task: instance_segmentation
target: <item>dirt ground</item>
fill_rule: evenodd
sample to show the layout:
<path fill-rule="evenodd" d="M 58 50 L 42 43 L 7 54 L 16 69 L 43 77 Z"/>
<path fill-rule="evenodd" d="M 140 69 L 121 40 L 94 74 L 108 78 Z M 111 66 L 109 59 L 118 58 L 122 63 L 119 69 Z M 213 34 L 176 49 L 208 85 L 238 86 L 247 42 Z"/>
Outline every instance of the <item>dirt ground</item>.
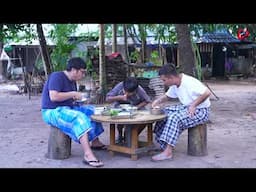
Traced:
<path fill-rule="evenodd" d="M 210 121 L 207 125 L 207 141 L 208 155 L 201 157 L 191 156 L 187 155 L 187 131 L 183 132 L 175 149 L 174 153 L 174 157 L 173 161 L 153 162 L 150 161 L 150 155 L 145 153 L 140 155 L 138 160 L 134 161 L 127 154 L 116 153 L 112 156 L 106 151 L 95 151 L 96 156 L 103 161 L 105 165 L 103 168 L 256 168 L 256 82 L 253 78 L 249 80 L 217 81 L 210 81 L 206 83 L 219 98 L 219 101 L 212 94 L 211 99 L 212 107 Z M 27 95 L 21 95 L 13 91 L 2 89 L 6 84 L 0 83 L 0 90 L 0 168 L 92 168 L 82 164 L 82 159 L 83 153 L 80 145 L 76 143 L 72 143 L 71 157 L 64 160 L 59 160 L 47 159 L 45 155 L 47 148 L 49 132 L 49 126 L 44 123 L 41 118 L 40 107 L 40 103 L 41 95 L 32 96 L 30 100 Z M 108 126 L 104 125 L 105 131 L 100 138 L 105 144 L 109 144 L 109 133 Z M 142 139 L 147 135 L 143 132 L 140 137 Z"/>

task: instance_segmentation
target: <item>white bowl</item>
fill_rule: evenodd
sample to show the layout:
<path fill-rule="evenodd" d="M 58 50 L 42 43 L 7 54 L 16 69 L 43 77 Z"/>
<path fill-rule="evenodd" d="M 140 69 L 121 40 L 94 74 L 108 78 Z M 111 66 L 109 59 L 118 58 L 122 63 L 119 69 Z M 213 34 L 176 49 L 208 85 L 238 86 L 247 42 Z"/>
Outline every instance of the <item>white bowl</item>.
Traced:
<path fill-rule="evenodd" d="M 151 108 L 150 111 L 151 114 L 154 115 L 158 115 L 163 114 L 163 110 L 160 108 Z"/>
<path fill-rule="evenodd" d="M 105 109 L 105 107 L 95 107 L 94 113 L 95 115 L 99 115 L 102 114 L 102 113 Z"/>
<path fill-rule="evenodd" d="M 135 106 L 133 106 L 129 104 L 120 104 L 120 106 L 121 108 L 126 110 L 129 111 L 136 111 L 138 108 Z"/>
<path fill-rule="evenodd" d="M 127 109 L 128 108 L 132 106 L 129 104 L 120 104 L 120 107 L 124 109 Z"/>

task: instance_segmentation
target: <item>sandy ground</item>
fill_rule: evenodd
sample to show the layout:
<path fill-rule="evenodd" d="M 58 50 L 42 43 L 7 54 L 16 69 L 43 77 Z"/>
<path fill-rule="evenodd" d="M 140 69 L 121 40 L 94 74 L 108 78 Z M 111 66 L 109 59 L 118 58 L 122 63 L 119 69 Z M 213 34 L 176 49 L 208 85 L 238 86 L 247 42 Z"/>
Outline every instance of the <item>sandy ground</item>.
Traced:
<path fill-rule="evenodd" d="M 173 161 L 153 162 L 150 161 L 150 155 L 145 153 L 140 155 L 138 160 L 132 161 L 128 155 L 117 153 L 112 157 L 107 151 L 95 151 L 96 156 L 106 164 L 103 168 L 256 168 L 256 85 L 255 80 L 248 81 L 242 80 L 238 81 L 212 81 L 207 83 L 213 91 L 219 97 L 218 101 L 212 94 L 211 98 L 212 106 L 210 121 L 207 126 L 208 146 L 208 155 L 201 157 L 191 156 L 187 155 L 187 131 L 183 132 L 175 149 L 174 153 L 174 157 Z M 41 120 L 40 105 L 41 95 L 33 96 L 29 100 L 27 95 L 20 95 L 13 91 L 9 91 L 1 89 L 4 85 L 0 83 L 0 161 L 0 168 L 92 168 L 82 164 L 82 159 L 83 153 L 80 145 L 76 143 L 72 143 L 72 154 L 70 158 L 63 160 L 46 159 L 45 155 L 47 148 L 49 131 L 49 127 Z M 108 125 L 104 125 L 105 131 L 100 138 L 105 144 L 109 144 L 109 134 Z M 141 139 L 147 135 L 143 132 L 141 135 Z"/>

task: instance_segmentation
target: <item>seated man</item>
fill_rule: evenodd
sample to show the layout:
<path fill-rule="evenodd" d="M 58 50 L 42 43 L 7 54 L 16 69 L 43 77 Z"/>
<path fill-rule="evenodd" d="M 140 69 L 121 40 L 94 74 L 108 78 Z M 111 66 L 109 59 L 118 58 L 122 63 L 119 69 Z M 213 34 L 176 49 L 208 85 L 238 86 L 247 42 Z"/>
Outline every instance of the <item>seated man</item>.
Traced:
<path fill-rule="evenodd" d="M 74 141 L 81 144 L 84 152 L 83 162 L 88 165 L 95 167 L 103 166 L 103 162 L 102 162 L 96 158 L 91 149 L 92 148 L 98 148 L 104 146 L 99 140 L 98 137 L 104 130 L 103 129 L 102 124 L 95 122 L 91 121 L 90 116 L 93 114 L 94 110 L 92 106 L 83 106 L 75 105 L 74 101 L 82 98 L 82 93 L 77 91 L 76 81 L 82 79 L 86 71 L 85 68 L 86 64 L 81 58 L 75 57 L 69 60 L 67 64 L 66 70 L 52 73 L 50 75 L 44 86 L 42 96 L 42 104 L 41 108 L 43 120 L 48 124 L 57 127 L 67 135 Z M 92 142 L 90 147 L 89 141 Z"/>
<path fill-rule="evenodd" d="M 151 102 L 150 98 L 143 88 L 139 85 L 137 79 L 133 77 L 129 77 L 124 80 L 124 81 L 117 84 L 112 90 L 107 93 L 106 98 L 106 102 L 113 102 L 114 106 L 117 107 L 121 104 L 131 104 L 132 106 L 136 106 L 139 109 L 143 109 L 147 104 Z M 123 140 L 123 125 L 118 125 L 118 134 L 119 134 L 118 138 L 118 142 L 121 143 Z M 144 127 L 140 130 L 142 131 Z"/>
<path fill-rule="evenodd" d="M 178 98 L 180 102 L 179 104 L 171 106 L 166 106 L 164 110 L 167 116 L 167 118 L 161 121 L 158 121 L 155 125 L 154 131 L 156 140 L 160 145 L 162 152 L 152 157 L 152 161 L 172 160 L 173 156 L 173 150 L 176 144 L 181 133 L 185 130 L 203 123 L 207 122 L 209 118 L 210 108 L 211 103 L 209 97 L 211 93 L 209 89 L 201 82 L 197 79 L 193 77 L 183 73 L 177 73 L 176 68 L 173 64 L 165 64 L 159 71 L 159 75 L 164 84 L 169 87 L 166 93 L 151 103 L 153 108 L 159 105 L 164 102 L 169 100 L 169 98 Z"/>

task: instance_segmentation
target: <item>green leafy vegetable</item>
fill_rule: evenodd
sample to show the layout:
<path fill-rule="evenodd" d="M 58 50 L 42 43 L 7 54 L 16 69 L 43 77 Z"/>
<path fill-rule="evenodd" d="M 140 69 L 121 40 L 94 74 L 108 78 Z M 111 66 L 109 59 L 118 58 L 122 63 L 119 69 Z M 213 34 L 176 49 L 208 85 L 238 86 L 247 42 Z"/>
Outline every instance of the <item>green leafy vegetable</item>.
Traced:
<path fill-rule="evenodd" d="M 117 116 L 119 112 L 118 110 L 110 109 L 110 115 L 113 116 Z"/>

